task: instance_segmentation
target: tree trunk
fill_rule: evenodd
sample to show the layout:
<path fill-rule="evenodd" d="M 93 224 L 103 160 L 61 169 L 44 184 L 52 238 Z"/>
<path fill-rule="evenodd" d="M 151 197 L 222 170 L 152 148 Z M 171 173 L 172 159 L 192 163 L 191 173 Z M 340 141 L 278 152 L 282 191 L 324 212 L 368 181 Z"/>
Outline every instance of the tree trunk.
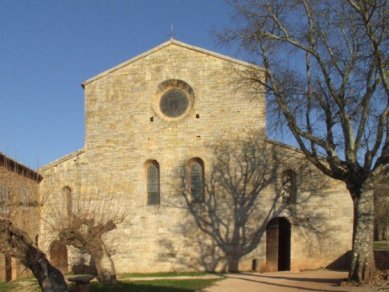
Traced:
<path fill-rule="evenodd" d="M 61 272 L 52 266 L 42 251 L 35 247 L 33 242 L 24 231 L 21 230 L 14 226 L 11 221 L 4 219 L 0 219 L 0 250 L 5 250 L 13 257 L 20 259 L 23 265 L 30 269 L 34 276 L 37 280 L 43 292 L 58 292 L 67 291 L 67 285 Z"/>
<path fill-rule="evenodd" d="M 26 253 L 26 256 L 21 258 L 21 262 L 28 268 L 31 270 L 34 276 L 38 281 L 41 288 L 43 292 L 57 292 L 68 291 L 67 285 L 61 272 L 50 264 L 45 255 L 45 254 L 33 246 L 29 246 L 29 247 Z"/>
<path fill-rule="evenodd" d="M 366 182 L 357 196 L 354 196 L 354 219 L 353 242 L 353 247 L 351 265 L 349 273 L 349 279 L 358 283 L 368 283 L 374 280 L 376 273 L 374 255 L 373 247 L 374 225 L 374 213 L 373 190 Z"/>
<path fill-rule="evenodd" d="M 230 273 L 235 273 L 239 272 L 239 267 L 240 257 L 235 254 L 229 254 L 231 255 L 227 255 L 228 271 Z"/>
<path fill-rule="evenodd" d="M 93 252 L 92 255 L 94 261 L 98 275 L 97 277 L 98 281 L 104 284 L 116 284 L 117 282 L 116 273 L 113 261 L 109 252 L 106 248 L 104 244 L 102 244 L 102 249 L 98 250 L 97 252 Z"/>

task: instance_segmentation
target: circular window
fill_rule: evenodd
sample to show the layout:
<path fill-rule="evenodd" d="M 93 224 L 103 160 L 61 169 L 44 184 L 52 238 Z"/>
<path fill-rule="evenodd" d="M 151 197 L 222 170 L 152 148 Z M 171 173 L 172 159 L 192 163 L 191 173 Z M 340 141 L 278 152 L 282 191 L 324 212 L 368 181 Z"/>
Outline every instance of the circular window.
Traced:
<path fill-rule="evenodd" d="M 172 118 L 176 118 L 184 114 L 187 110 L 189 106 L 189 99 L 187 95 L 186 95 L 184 91 L 177 89 L 172 89 L 163 94 L 163 95 L 160 100 L 160 108 L 161 112 L 167 116 Z"/>

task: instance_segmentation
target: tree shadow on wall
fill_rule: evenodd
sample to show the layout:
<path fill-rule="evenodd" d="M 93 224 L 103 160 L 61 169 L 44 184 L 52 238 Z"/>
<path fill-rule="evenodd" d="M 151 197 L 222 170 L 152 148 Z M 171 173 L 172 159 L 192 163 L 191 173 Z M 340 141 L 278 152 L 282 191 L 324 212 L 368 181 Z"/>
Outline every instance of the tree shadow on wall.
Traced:
<path fill-rule="evenodd" d="M 304 163 L 301 159 L 293 159 L 293 155 L 287 155 L 286 150 L 270 143 L 262 142 L 258 139 L 252 139 L 244 141 L 240 140 L 229 143 L 223 143 L 214 147 L 212 164 L 203 177 L 203 191 L 200 199 L 196 190 L 199 184 L 193 174 L 193 169 L 185 164 L 179 169 L 180 185 L 177 191 L 184 200 L 184 207 L 191 215 L 175 230 L 185 238 L 185 246 L 190 247 L 181 257 L 174 256 L 174 261 L 193 269 L 200 267 L 208 271 L 223 270 L 230 272 L 237 272 L 242 258 L 255 250 L 266 232 L 267 224 L 272 218 L 285 217 L 294 225 L 300 226 L 312 236 L 317 237 L 317 241 L 327 236 L 330 230 L 323 227 L 323 216 L 320 212 L 303 210 L 304 204 L 326 187 L 326 180 L 321 179 L 315 185 L 310 181 L 312 174 L 308 162 Z M 292 185 L 281 179 L 283 171 L 289 166 L 298 174 Z M 159 244 L 168 251 L 174 249 L 174 242 L 168 239 L 162 239 Z M 307 193 L 303 196 L 297 197 L 293 194 L 294 191 Z M 170 202 L 171 206 L 182 208 L 180 204 Z M 190 251 L 192 247 L 196 252 Z M 168 256 L 163 259 L 168 261 Z"/>
<path fill-rule="evenodd" d="M 157 257 L 161 261 L 166 261 L 181 266 L 185 266 L 188 270 L 213 272 L 218 271 L 225 271 L 226 267 L 225 256 L 212 238 L 205 234 L 197 228 L 193 221 L 194 220 L 187 220 L 182 222 L 176 232 L 183 236 L 184 240 L 182 245 L 185 250 L 181 253 L 177 252 L 178 247 L 174 240 L 166 238 L 161 239 L 157 242 L 162 250 Z"/>

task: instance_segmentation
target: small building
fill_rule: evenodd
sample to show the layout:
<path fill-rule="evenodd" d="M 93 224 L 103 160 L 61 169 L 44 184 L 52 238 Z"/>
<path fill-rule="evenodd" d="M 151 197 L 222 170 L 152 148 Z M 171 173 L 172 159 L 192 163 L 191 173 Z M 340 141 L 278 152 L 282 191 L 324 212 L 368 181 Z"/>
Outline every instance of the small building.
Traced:
<path fill-rule="evenodd" d="M 14 225 L 26 232 L 31 239 L 38 245 L 39 241 L 40 215 L 40 208 L 38 192 L 38 186 L 42 176 L 35 171 L 8 157 L 0 152 L 0 218 L 5 218 L 11 220 Z M 18 259 L 12 257 L 4 250 L 0 250 L 0 259 L 0 281 L 8 281 L 25 276 L 30 275 L 29 270 L 19 263 Z"/>
<path fill-rule="evenodd" d="M 79 211 L 76 201 L 86 194 L 88 202 L 103 202 L 106 215 L 126 211 L 128 216 L 111 235 L 115 246 L 113 257 L 117 272 L 158 272 L 200 270 L 222 270 L 226 263 L 226 258 L 220 250 L 225 247 L 199 230 L 180 190 L 182 169 L 190 171 L 192 202 L 200 208 L 206 208 L 204 200 L 205 184 L 210 178 L 215 159 L 215 146 L 224 141 L 255 139 L 280 160 L 274 186 L 264 189 L 259 208 L 252 212 L 251 226 L 247 226 L 247 232 L 260 222 L 261 231 L 239 263 L 239 270 L 260 270 L 265 271 L 314 269 L 327 266 L 351 249 L 352 225 L 352 201 L 343 183 L 328 178 L 312 167 L 298 150 L 270 140 L 266 136 L 266 102 L 264 90 L 252 92 L 245 87 L 241 77 L 254 68 L 257 78 L 265 78 L 265 72 L 252 64 L 174 40 L 170 40 L 159 46 L 87 80 L 82 85 L 85 91 L 85 119 L 86 134 L 84 147 L 41 168 L 40 173 L 44 176 L 40 188 L 40 193 L 52 195 L 42 209 L 44 219 L 41 226 L 42 248 L 65 270 L 79 263 L 80 258 L 74 250 L 60 243 L 56 234 L 47 223 L 55 208 L 69 214 Z M 229 237 L 225 223 L 221 236 Z M 283 200 L 286 188 L 290 194 Z"/>

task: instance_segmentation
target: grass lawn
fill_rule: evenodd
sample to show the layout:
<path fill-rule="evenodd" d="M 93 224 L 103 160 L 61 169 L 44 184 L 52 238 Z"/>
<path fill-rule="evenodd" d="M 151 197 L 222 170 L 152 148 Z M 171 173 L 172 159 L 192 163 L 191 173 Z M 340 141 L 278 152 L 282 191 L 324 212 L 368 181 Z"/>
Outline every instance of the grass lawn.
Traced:
<path fill-rule="evenodd" d="M 205 272 L 180 272 L 182 273 L 176 272 L 169 272 L 167 273 L 123 273 L 118 275 L 119 280 L 120 279 L 131 278 L 136 278 L 155 277 L 170 277 L 189 276 L 202 276 L 209 275 L 209 273 Z"/>
<path fill-rule="evenodd" d="M 91 284 L 91 291 L 127 291 L 140 292 L 159 291 L 166 292 L 170 291 L 175 292 L 185 292 L 194 291 L 208 287 L 220 279 L 189 279 L 191 280 L 162 279 L 147 281 L 141 280 L 141 277 L 160 277 L 185 276 L 199 276 L 206 275 L 206 273 L 175 273 L 141 274 L 119 274 L 118 277 L 121 281 L 118 285 L 103 285 L 94 280 Z M 0 291 L 15 291 L 36 292 L 41 291 L 38 284 L 34 278 L 29 278 L 20 280 L 2 283 L 0 283 Z M 125 278 L 132 277 L 136 277 L 133 275 L 141 275 L 139 280 L 133 281 L 124 280 Z M 70 291 L 75 291 L 75 284 L 69 285 Z"/>
<path fill-rule="evenodd" d="M 20 286 L 15 283 L 17 282 L 0 282 L 0 291 L 8 291 L 13 290 L 17 291 L 16 289 Z"/>
<path fill-rule="evenodd" d="M 111 292 L 118 291 L 147 292 L 155 291 L 158 292 L 185 292 L 194 291 L 205 288 L 210 286 L 218 280 L 210 279 L 205 280 L 199 279 L 194 279 L 192 280 L 163 280 L 141 281 L 123 281 L 116 285 L 109 286 L 107 285 L 102 285 L 97 282 L 93 282 L 91 286 L 91 291 L 106 291 Z M 70 291 L 75 291 L 75 287 L 72 285 Z"/>
<path fill-rule="evenodd" d="M 37 292 L 41 291 L 37 281 L 33 278 L 25 278 L 27 279 L 23 279 L 9 282 L 0 282 L 0 290 L 1 292 L 10 291 L 33 292 Z"/>
<path fill-rule="evenodd" d="M 374 244 L 374 249 L 377 250 L 389 250 L 389 244 L 386 243 L 386 241 L 375 241 Z"/>

